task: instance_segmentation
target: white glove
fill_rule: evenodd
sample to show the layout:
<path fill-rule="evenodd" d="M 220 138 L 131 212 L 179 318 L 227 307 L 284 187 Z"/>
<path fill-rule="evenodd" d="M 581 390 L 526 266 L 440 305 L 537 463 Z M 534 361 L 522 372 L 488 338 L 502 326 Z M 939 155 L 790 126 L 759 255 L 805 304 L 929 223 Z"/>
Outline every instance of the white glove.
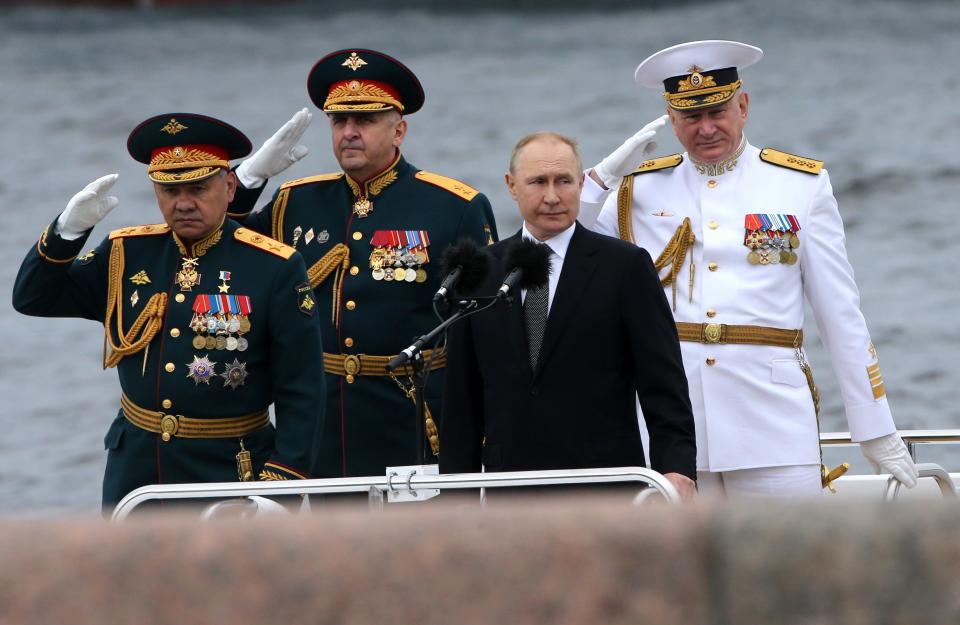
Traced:
<path fill-rule="evenodd" d="M 299 111 L 287 122 L 254 153 L 237 167 L 236 173 L 240 182 L 248 189 L 257 188 L 263 185 L 267 179 L 283 171 L 306 155 L 309 150 L 306 146 L 297 144 L 312 120 L 312 114 L 305 108 Z"/>
<path fill-rule="evenodd" d="M 908 488 L 912 488 L 917 484 L 918 472 L 914 462 L 910 456 L 906 447 L 898 433 L 895 432 L 878 438 L 860 442 L 861 452 L 871 464 L 878 473 L 882 469 L 893 475 Z"/>
<path fill-rule="evenodd" d="M 620 179 L 635 170 L 647 156 L 655 150 L 657 144 L 652 140 L 656 134 L 667 123 L 668 115 L 664 115 L 646 125 L 593 168 L 595 172 L 607 188 L 613 188 L 619 184 Z"/>
<path fill-rule="evenodd" d="M 71 198 L 65 209 L 58 218 L 56 229 L 59 235 L 66 240 L 76 240 L 102 220 L 119 202 L 118 197 L 105 195 L 112 187 L 118 178 L 118 174 L 109 174 L 92 182 Z"/>

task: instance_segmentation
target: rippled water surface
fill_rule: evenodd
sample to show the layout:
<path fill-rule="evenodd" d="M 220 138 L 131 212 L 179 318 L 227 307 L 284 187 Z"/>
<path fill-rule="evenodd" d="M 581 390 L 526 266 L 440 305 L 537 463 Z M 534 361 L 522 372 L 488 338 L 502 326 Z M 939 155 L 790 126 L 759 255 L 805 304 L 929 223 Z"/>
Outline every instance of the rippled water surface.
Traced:
<path fill-rule="evenodd" d="M 633 68 L 649 53 L 681 41 L 710 38 L 739 39 L 764 48 L 765 60 L 741 73 L 753 100 L 747 134 L 757 146 L 768 145 L 827 161 L 847 227 L 848 249 L 862 292 L 862 304 L 880 353 L 890 402 L 900 428 L 960 427 L 956 398 L 960 297 L 957 277 L 960 170 L 960 81 L 954 63 L 960 56 L 960 6 L 955 2 L 690 2 L 667 8 L 635 8 L 614 13 L 543 10 L 458 13 L 386 9 L 330 14 L 308 4 L 223 11 L 18 9 L 0 14 L 0 204 L 2 211 L 0 282 L 6 295 L 0 309 L 0 513 L 96 512 L 105 457 L 101 439 L 119 403 L 116 373 L 101 371 L 102 327 L 87 321 L 34 319 L 17 315 L 8 303 L 11 284 L 24 253 L 72 194 L 96 177 L 116 170 L 121 204 L 95 232 L 94 241 L 120 225 L 160 220 L 143 168 L 127 156 L 124 143 L 129 130 L 148 115 L 178 110 L 207 113 L 235 123 L 258 144 L 308 101 L 304 78 L 315 60 L 331 50 L 351 46 L 377 48 L 401 58 L 420 76 L 427 94 L 426 108 L 412 117 L 405 153 L 414 164 L 463 179 L 489 194 L 504 234 L 519 225 L 501 178 L 513 142 L 528 131 L 552 129 L 579 137 L 587 164 L 596 162 L 642 124 L 662 113 L 660 94 L 639 90 L 632 82 Z M 811 320 L 809 350 L 824 398 L 823 430 L 846 430 L 837 386 Z M 325 121 L 318 117 L 306 136 L 312 153 L 281 177 L 287 179 L 335 169 Z M 674 138 L 663 136 L 660 153 L 680 150 Z"/>

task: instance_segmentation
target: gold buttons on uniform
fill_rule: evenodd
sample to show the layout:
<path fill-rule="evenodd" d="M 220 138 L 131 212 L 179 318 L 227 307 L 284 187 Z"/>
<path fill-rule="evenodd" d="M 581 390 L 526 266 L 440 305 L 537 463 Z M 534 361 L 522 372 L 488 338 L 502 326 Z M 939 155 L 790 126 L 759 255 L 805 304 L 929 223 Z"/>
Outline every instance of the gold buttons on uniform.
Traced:
<path fill-rule="evenodd" d="M 360 270 L 358 266 L 355 265 L 350 268 L 350 274 L 354 276 L 358 275 L 358 274 Z"/>
<path fill-rule="evenodd" d="M 345 378 L 347 383 L 350 384 L 354 383 L 355 379 L 353 375 L 349 374 L 345 376 Z"/>
<path fill-rule="evenodd" d="M 712 179 L 707 182 L 707 184 L 708 188 L 712 189 L 716 187 L 717 185 L 717 181 Z"/>
<path fill-rule="evenodd" d="M 711 220 L 708 224 L 709 228 L 714 230 L 718 228 L 719 227 L 719 223 L 715 220 Z"/>
<path fill-rule="evenodd" d="M 714 366 L 716 362 L 716 359 L 712 357 L 707 357 L 705 363 L 709 366 Z"/>
<path fill-rule="evenodd" d="M 175 364 L 171 362 L 167 362 L 165 366 L 165 371 L 169 373 L 172 373 L 175 369 Z"/>
<path fill-rule="evenodd" d="M 164 399 L 162 402 L 162 405 L 164 409 L 170 409 L 173 405 L 172 401 L 168 399 Z"/>
<path fill-rule="evenodd" d="M 356 305 L 355 301 L 349 299 L 346 303 L 346 308 L 351 311 L 355 309 Z"/>
<path fill-rule="evenodd" d="M 357 241 L 361 240 L 363 236 L 361 232 L 357 231 L 353 232 L 352 237 L 355 241 Z"/>
<path fill-rule="evenodd" d="M 706 311 L 707 316 L 711 318 L 715 317 L 717 313 L 716 312 L 715 310 L 711 308 Z"/>
<path fill-rule="evenodd" d="M 170 336 L 174 338 L 176 338 L 180 336 L 180 330 L 177 328 L 172 328 L 170 331 Z"/>
<path fill-rule="evenodd" d="M 708 263 L 708 269 L 712 272 L 716 271 L 718 268 L 718 264 L 715 262 L 712 262 Z"/>
<path fill-rule="evenodd" d="M 352 347 L 354 343 L 353 339 L 349 337 L 346 337 L 344 341 L 344 345 L 347 347 Z"/>
<path fill-rule="evenodd" d="M 178 303 L 182 303 L 185 301 L 186 297 L 183 293 L 177 293 L 174 299 Z"/>

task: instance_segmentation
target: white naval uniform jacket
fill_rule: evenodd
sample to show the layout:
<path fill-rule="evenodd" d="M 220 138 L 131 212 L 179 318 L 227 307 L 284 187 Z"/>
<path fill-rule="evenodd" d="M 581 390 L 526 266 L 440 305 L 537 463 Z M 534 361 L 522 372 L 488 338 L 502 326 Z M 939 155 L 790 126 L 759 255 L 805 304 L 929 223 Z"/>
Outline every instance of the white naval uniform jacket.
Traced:
<path fill-rule="evenodd" d="M 633 239 L 656 259 L 687 216 L 696 237 L 693 253 L 695 270 L 692 294 L 689 285 L 689 253 L 678 273 L 675 320 L 696 323 L 710 322 L 794 329 L 804 327 L 803 295 L 809 300 L 823 341 L 830 354 L 838 378 L 851 435 L 858 442 L 895 432 L 866 323 L 859 307 L 859 293 L 846 255 L 843 225 L 826 170 L 811 174 L 763 162 L 757 147 L 747 144 L 733 169 L 715 177 L 699 173 L 686 153 L 680 166 L 634 175 L 632 223 Z M 699 472 L 820 463 L 818 428 L 810 390 L 793 348 L 681 342 L 696 427 Z M 800 226 L 797 264 L 751 265 L 746 258 L 750 250 L 744 244 L 746 214 L 794 214 Z M 616 189 L 607 193 L 589 178 L 581 198 L 581 223 L 603 234 L 619 237 Z M 672 306 L 672 286 L 666 286 L 666 295 Z M 590 221 L 604 202 L 594 225 Z"/>

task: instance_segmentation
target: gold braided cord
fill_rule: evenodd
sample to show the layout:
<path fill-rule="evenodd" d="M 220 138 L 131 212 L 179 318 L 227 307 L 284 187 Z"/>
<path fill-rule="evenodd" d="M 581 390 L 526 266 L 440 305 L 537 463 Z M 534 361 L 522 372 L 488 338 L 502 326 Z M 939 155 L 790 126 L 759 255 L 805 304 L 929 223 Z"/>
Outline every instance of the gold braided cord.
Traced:
<path fill-rule="evenodd" d="M 333 283 L 331 319 L 334 325 L 338 323 L 341 295 L 341 286 L 350 262 L 350 254 L 348 246 L 343 243 L 338 243 L 313 265 L 308 269 L 307 274 L 312 287 L 316 288 L 326 280 L 332 273 L 336 272 Z"/>
<path fill-rule="evenodd" d="M 724 99 L 741 86 L 742 81 L 738 80 L 733 83 L 701 89 L 694 91 L 687 91 L 678 93 L 664 92 L 663 96 L 674 107 L 681 108 L 693 105 L 700 102 L 694 98 L 711 94 L 721 94 L 723 95 L 706 98 L 703 102 L 711 102 Z"/>
<path fill-rule="evenodd" d="M 214 154 L 197 149 L 189 149 L 185 150 L 181 147 L 176 147 L 159 153 L 151 159 L 148 169 L 148 173 L 180 169 L 206 167 L 224 167 L 229 168 L 229 161 L 219 157 Z"/>
<path fill-rule="evenodd" d="M 632 230 L 632 202 L 633 186 L 634 180 L 633 176 L 627 176 L 622 180 L 617 198 L 618 220 L 618 226 L 620 235 L 620 239 L 631 243 L 635 243 Z"/>
<path fill-rule="evenodd" d="M 202 167 L 198 169 L 188 170 L 179 170 L 172 172 L 159 171 L 150 173 L 147 176 L 153 181 L 163 184 L 199 181 L 208 178 L 212 176 L 222 168 L 218 166 L 216 167 Z"/>
<path fill-rule="evenodd" d="M 685 217 L 683 221 L 654 263 L 658 272 L 669 265 L 670 269 L 669 274 L 661 279 L 662 286 L 672 285 L 672 300 L 673 310 L 676 311 L 676 305 L 677 283 L 676 279 L 686 257 L 688 250 L 692 248 L 695 242 L 695 235 L 692 229 L 689 217 Z M 690 257 L 689 280 L 689 298 L 692 303 L 694 275 L 695 268 L 692 253 Z"/>
<path fill-rule="evenodd" d="M 108 368 L 114 367 L 125 357 L 138 352 L 147 347 L 162 326 L 167 303 L 167 293 L 156 293 L 150 297 L 144 308 L 127 333 L 123 334 L 123 304 L 120 294 L 122 290 L 122 276 L 125 262 L 123 242 L 123 238 L 114 240 L 111 250 L 108 269 L 108 292 L 104 324 L 105 328 L 103 367 Z M 114 312 L 116 310 L 116 331 L 120 343 L 114 343 L 111 326 Z"/>
<path fill-rule="evenodd" d="M 272 232 L 271 237 L 278 241 L 283 242 L 283 221 L 289 195 L 289 189 L 281 189 L 273 205 L 272 220 Z"/>

